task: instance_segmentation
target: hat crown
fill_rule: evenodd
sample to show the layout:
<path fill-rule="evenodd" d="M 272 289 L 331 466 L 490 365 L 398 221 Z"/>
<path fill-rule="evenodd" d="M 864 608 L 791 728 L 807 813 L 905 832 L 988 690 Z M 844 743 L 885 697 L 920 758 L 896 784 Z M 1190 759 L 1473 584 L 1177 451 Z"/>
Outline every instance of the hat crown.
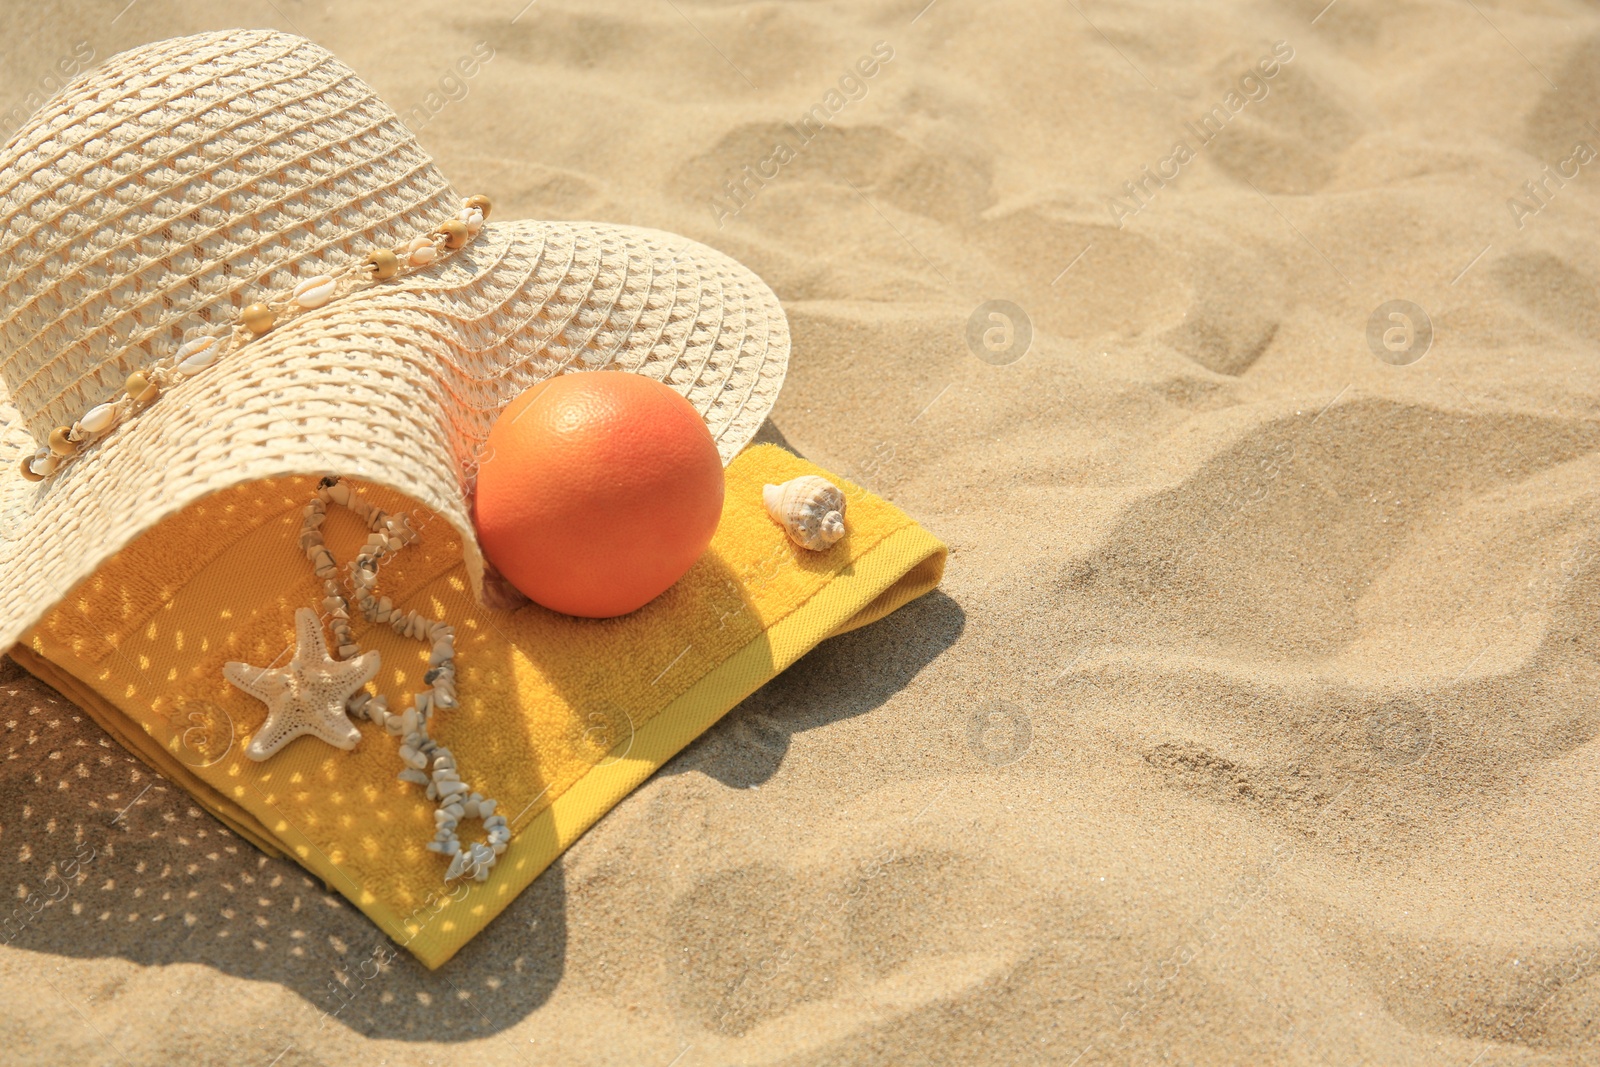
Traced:
<path fill-rule="evenodd" d="M 301 279 L 333 270 L 434 224 L 457 204 L 450 186 L 396 115 L 350 68 L 310 40 L 275 31 L 226 31 L 164 41 L 122 53 L 75 79 L 28 121 L 0 151 L 0 380 L 35 441 L 120 393 L 129 373 L 171 352 L 188 331 L 233 320 L 238 308 Z"/>

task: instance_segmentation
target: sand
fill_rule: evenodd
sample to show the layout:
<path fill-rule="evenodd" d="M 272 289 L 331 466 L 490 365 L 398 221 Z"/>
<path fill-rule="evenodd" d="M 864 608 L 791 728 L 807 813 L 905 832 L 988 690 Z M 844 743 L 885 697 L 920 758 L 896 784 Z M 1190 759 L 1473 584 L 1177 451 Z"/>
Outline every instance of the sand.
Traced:
<path fill-rule="evenodd" d="M 0 1059 L 15 1063 L 440 1064 L 1578 1064 L 1600 1060 L 1600 716 L 1597 657 L 1600 275 L 1600 120 L 1600 8 L 1574 0 L 1114 3 L 578 3 L 250 3 L 221 7 L 122 1 L 6 7 L 0 105 L 19 105 L 86 42 L 97 60 L 142 41 L 238 23 L 294 29 L 335 50 L 403 111 L 461 189 L 491 191 L 505 216 L 601 219 L 682 231 L 742 258 L 783 298 L 796 337 L 788 384 L 763 435 L 889 497 L 953 547 L 944 588 L 866 630 L 827 643 L 746 702 L 605 818 L 472 945 L 436 974 L 398 957 L 368 921 L 289 862 L 267 860 L 125 755 L 69 704 L 10 665 L 1 679 L 0 878 L 24 905 L 71 829 L 84 831 L 86 877 L 0 946 Z M 447 77 L 480 41 L 493 50 L 469 80 Z M 993 299 L 1022 309 L 1009 323 L 973 313 Z"/>

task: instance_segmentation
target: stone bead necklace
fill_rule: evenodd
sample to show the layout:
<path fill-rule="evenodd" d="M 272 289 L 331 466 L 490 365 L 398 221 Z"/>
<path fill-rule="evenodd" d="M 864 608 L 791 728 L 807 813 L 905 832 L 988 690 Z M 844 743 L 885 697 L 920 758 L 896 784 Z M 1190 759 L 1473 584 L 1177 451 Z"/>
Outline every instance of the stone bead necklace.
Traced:
<path fill-rule="evenodd" d="M 361 654 L 350 628 L 351 598 L 368 621 L 389 625 L 396 634 L 431 643 L 429 667 L 422 680 L 431 687 L 413 695 L 412 706 L 399 713 L 389 712 L 385 696 L 373 697 L 362 689 L 345 704 L 352 716 L 370 720 L 400 739 L 399 755 L 404 765 L 397 778 L 424 787 L 427 797 L 437 803 L 435 836 L 425 848 L 452 858 L 444 880 L 467 876 L 483 882 L 511 839 L 506 817 L 496 813 L 497 802 L 471 790 L 461 779 L 454 753 L 429 737 L 429 725 L 435 711 L 457 708 L 453 626 L 396 608 L 389 598 L 375 595 L 379 563 L 386 556 L 419 539 L 405 515 L 393 516 L 361 499 L 335 476 L 320 481 L 314 500 L 305 508 L 300 544 L 326 592 L 320 606 L 329 614 L 339 660 L 347 660 Z M 352 597 L 347 597 L 337 578 L 338 568 L 320 530 L 330 503 L 348 508 L 373 531 L 352 561 L 346 565 Z M 478 818 L 487 840 L 463 846 L 456 831 L 460 821 Z"/>
<path fill-rule="evenodd" d="M 458 213 L 430 232 L 405 240 L 392 249 L 376 249 L 363 259 L 339 269 L 301 280 L 293 287 L 241 308 L 232 322 L 190 330 L 175 351 L 128 374 L 121 396 L 91 408 L 69 425 L 57 426 L 49 435 L 47 445 L 21 457 L 21 475 L 29 481 L 40 482 L 64 467 L 88 444 L 105 435 L 155 401 L 165 389 L 212 366 L 221 357 L 266 334 L 296 315 L 321 307 L 356 290 L 424 268 L 450 252 L 465 246 L 481 229 L 491 210 L 489 198 L 478 195 L 466 198 Z"/>

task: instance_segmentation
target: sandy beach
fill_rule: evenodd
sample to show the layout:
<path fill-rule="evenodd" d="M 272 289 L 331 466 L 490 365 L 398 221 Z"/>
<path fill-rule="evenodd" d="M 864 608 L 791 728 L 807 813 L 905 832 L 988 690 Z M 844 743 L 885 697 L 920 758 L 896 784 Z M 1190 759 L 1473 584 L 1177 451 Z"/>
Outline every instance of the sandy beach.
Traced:
<path fill-rule="evenodd" d="M 66 700 L 7 660 L 0 663 L 0 880 L 27 915 L 0 948 L 0 1061 L 21 1064 L 618 1064 L 1583 1064 L 1600 1060 L 1600 291 L 1600 7 L 1577 0 L 1208 0 L 1184 3 L 766 2 L 243 3 L 83 2 L 11 6 L 0 14 L 0 138 L 70 75 L 142 42 L 241 24 L 309 36 L 345 60 L 401 113 L 459 189 L 491 191 L 504 218 L 598 219 L 680 232 L 737 257 L 781 297 L 795 338 L 787 383 L 761 435 L 892 500 L 952 548 L 944 586 L 876 624 L 827 642 L 727 716 L 601 821 L 453 961 L 430 973 L 292 860 L 267 858 L 129 755 Z M 67 862 L 84 877 L 43 885 L 43 871 Z"/>

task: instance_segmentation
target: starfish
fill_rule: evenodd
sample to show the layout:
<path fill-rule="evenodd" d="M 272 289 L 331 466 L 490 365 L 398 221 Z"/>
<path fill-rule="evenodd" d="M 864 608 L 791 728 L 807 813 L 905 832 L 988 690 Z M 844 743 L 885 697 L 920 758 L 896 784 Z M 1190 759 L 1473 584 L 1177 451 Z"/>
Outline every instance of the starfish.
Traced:
<path fill-rule="evenodd" d="M 268 717 L 245 751 L 252 760 L 263 761 L 277 753 L 289 741 L 308 733 L 341 750 L 353 749 L 360 739 L 360 732 L 347 716 L 346 701 L 376 675 L 380 666 L 379 652 L 372 650 L 346 661 L 334 661 L 327 653 L 319 617 L 312 609 L 302 608 L 296 611 L 297 648 L 287 668 L 257 667 L 233 660 L 225 664 L 222 672 L 232 684 L 267 705 Z"/>

